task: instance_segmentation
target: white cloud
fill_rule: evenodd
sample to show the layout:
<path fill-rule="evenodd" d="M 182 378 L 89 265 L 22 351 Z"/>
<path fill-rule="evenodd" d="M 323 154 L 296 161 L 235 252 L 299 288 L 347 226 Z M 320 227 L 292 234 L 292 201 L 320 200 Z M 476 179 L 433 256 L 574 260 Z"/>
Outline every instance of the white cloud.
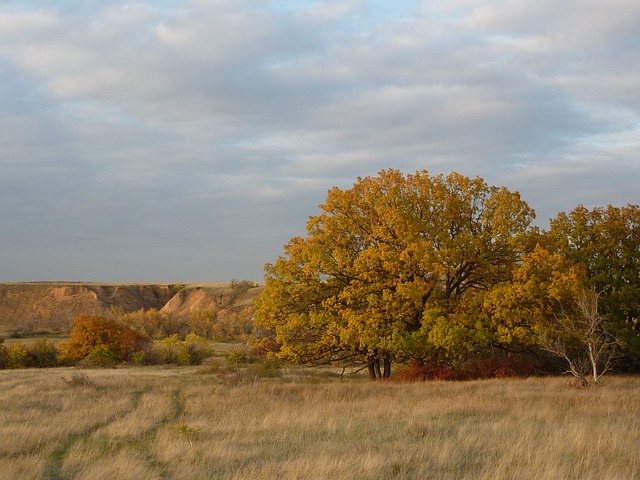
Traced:
<path fill-rule="evenodd" d="M 291 235 L 304 233 L 304 223 L 332 186 L 349 187 L 355 179 L 392 166 L 408 172 L 424 167 L 435 173 L 453 170 L 517 189 L 544 218 L 579 204 L 637 202 L 640 113 L 640 4 L 634 1 L 584 2 L 454 0 L 446 2 L 375 2 L 201 1 L 60 3 L 53 0 L 0 6 L 0 149 L 0 202 L 17 207 L 22 215 L 3 212 L 4 240 L 23 261 L 0 257 L 0 269 L 8 280 L 25 278 L 18 265 L 38 279 L 65 277 L 63 261 L 39 272 L 30 262 L 38 249 L 68 257 L 74 248 L 85 253 L 87 270 L 68 273 L 90 279 L 135 280 L 144 267 L 160 280 L 190 271 L 194 280 L 223 280 L 250 272 L 254 279 Z M 130 245 L 120 267 L 105 266 L 104 258 Z M 224 265 L 224 274 L 194 260 L 196 253 Z M 152 253 L 167 255 L 160 270 Z"/>

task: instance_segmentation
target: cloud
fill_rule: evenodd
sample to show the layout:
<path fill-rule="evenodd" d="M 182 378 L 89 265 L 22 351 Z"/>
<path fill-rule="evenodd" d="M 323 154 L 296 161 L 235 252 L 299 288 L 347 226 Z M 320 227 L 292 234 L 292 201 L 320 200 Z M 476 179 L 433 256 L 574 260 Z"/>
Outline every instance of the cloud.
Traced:
<path fill-rule="evenodd" d="M 0 201 L 12 207 L 0 214 L 3 230 L 0 238 L 11 253 L 0 256 L 0 270 L 5 280 L 58 278 L 108 280 L 223 280 L 234 277 L 260 278 L 263 263 L 274 260 L 289 237 L 304 234 L 304 224 L 333 185 L 349 187 L 355 179 L 391 167 L 410 172 L 424 167 L 434 173 L 455 171 L 519 190 L 543 220 L 578 204 L 637 203 L 640 108 L 640 6 L 633 1 L 583 2 L 453 0 L 449 2 L 279 1 L 255 0 L 210 2 L 197 0 L 126 4 L 121 2 L 49 2 L 6 3 L 0 7 L 0 149 Z"/>

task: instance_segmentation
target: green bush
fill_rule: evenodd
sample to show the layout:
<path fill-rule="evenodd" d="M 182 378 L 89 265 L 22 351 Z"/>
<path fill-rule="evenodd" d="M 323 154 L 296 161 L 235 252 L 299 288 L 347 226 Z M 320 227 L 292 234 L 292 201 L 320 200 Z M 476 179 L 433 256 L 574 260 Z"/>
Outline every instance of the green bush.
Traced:
<path fill-rule="evenodd" d="M 178 353 L 180 340 L 178 334 L 174 334 L 154 344 L 153 350 L 155 359 L 157 363 L 166 364 L 178 364 Z"/>
<path fill-rule="evenodd" d="M 205 339 L 194 334 L 190 333 L 184 340 L 180 340 L 178 334 L 171 335 L 156 344 L 154 348 L 155 357 L 158 363 L 182 365 L 200 365 L 204 359 L 212 356 L 214 352 Z"/>
<path fill-rule="evenodd" d="M 248 354 L 245 351 L 234 349 L 225 353 L 225 358 L 229 363 L 234 365 L 245 364 L 250 363 L 250 359 Z"/>
<path fill-rule="evenodd" d="M 120 352 L 106 345 L 98 345 L 79 363 L 84 366 L 103 367 L 115 367 L 121 360 Z"/>
<path fill-rule="evenodd" d="M 282 364 L 281 360 L 274 358 L 267 358 L 255 364 L 258 366 L 258 375 L 262 378 L 273 378 L 281 376 L 281 370 Z"/>
<path fill-rule="evenodd" d="M 30 366 L 38 368 L 43 368 L 54 367 L 58 365 L 58 351 L 55 345 L 46 339 L 39 339 L 29 348 Z"/>
<path fill-rule="evenodd" d="M 214 351 L 205 339 L 193 333 L 189 333 L 181 344 L 181 355 L 182 361 L 189 365 L 200 365 L 205 359 L 214 355 Z"/>
<path fill-rule="evenodd" d="M 136 365 L 141 366 L 139 365 L 144 365 L 147 356 L 145 352 L 143 351 L 136 351 L 138 352 L 133 352 L 131 355 L 131 361 Z"/>
<path fill-rule="evenodd" d="M 25 344 L 20 342 L 6 348 L 6 352 L 7 356 L 6 367 L 11 369 L 20 368 L 24 368 L 28 366 L 28 359 L 29 353 L 27 348 Z"/>

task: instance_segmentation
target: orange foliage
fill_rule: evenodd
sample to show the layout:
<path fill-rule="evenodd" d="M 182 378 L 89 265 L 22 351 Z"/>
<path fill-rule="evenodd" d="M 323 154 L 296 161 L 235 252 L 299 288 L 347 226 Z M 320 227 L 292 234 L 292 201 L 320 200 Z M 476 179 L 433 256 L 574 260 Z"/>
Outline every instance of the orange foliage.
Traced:
<path fill-rule="evenodd" d="M 134 352 L 142 350 L 148 342 L 146 338 L 132 329 L 115 321 L 98 316 L 79 315 L 73 322 L 69 340 L 60 346 L 60 351 L 63 358 L 73 361 L 79 361 L 90 355 L 97 349 L 109 351 L 117 361 L 121 361 L 126 359 Z"/>

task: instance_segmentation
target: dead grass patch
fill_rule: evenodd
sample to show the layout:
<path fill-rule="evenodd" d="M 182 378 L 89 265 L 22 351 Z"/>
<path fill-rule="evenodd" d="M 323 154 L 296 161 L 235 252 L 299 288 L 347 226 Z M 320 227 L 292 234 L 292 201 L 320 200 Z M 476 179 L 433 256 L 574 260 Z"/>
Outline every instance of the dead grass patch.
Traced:
<path fill-rule="evenodd" d="M 71 388 L 50 370 L 0 371 L 0 427 L 4 437 L 13 439 L 0 445 L 0 469 L 11 478 L 104 478 L 339 479 L 605 479 L 640 478 L 640 378 L 612 377 L 600 388 L 568 389 L 566 378 L 507 379 L 464 382 L 376 383 L 322 377 L 311 383 L 290 378 L 257 380 L 249 383 L 229 384 L 217 382 L 215 375 L 197 375 L 198 368 L 152 368 L 146 367 L 90 372 L 96 388 Z M 64 375 L 72 375 L 74 371 L 61 369 Z"/>

